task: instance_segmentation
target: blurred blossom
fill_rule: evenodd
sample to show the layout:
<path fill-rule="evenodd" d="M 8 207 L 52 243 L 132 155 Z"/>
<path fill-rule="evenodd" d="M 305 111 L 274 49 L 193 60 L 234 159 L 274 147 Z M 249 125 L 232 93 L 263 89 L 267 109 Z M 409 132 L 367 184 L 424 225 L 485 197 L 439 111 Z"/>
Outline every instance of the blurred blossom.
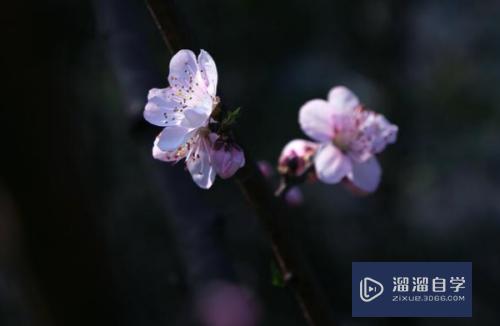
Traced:
<path fill-rule="evenodd" d="M 210 326 L 255 326 L 259 325 L 260 317 L 260 308 L 253 296 L 250 290 L 240 286 L 226 282 L 218 281 L 212 283 L 204 289 L 198 297 L 197 302 L 197 308 L 198 316 L 203 325 Z"/>
<path fill-rule="evenodd" d="M 298 139 L 296 139 L 289 142 L 283 149 L 279 158 L 278 163 L 278 169 L 281 174 L 286 174 L 296 176 L 300 176 L 305 172 L 312 162 L 312 158 L 313 158 L 319 146 L 314 142 Z"/>
<path fill-rule="evenodd" d="M 230 177 L 234 175 L 238 169 L 245 165 L 245 159 L 243 151 L 240 146 L 230 140 L 225 140 L 221 137 L 217 136 L 216 134 L 212 134 L 216 139 L 213 144 L 212 153 L 212 164 L 216 172 L 221 178 L 225 179 Z"/>
<path fill-rule="evenodd" d="M 317 141 L 320 145 L 314 158 L 314 164 L 318 178 L 325 183 L 334 184 L 345 178 L 356 187 L 366 192 L 374 192 L 379 185 L 381 174 L 381 168 L 375 156 L 385 149 L 386 145 L 396 142 L 398 127 L 390 123 L 381 115 L 363 108 L 358 99 L 349 89 L 339 86 L 332 89 L 328 95 L 328 101 L 317 99 L 312 100 L 306 103 L 301 107 L 299 115 L 299 122 L 303 131 L 310 137 Z"/>
<path fill-rule="evenodd" d="M 301 206 L 303 202 L 304 201 L 302 192 L 299 187 L 295 186 L 288 190 L 285 195 L 285 200 L 288 204 L 289 205 L 294 207 Z"/>
<path fill-rule="evenodd" d="M 260 171 L 265 178 L 269 178 L 273 176 L 274 174 L 274 169 L 272 165 L 267 161 L 263 160 L 261 160 L 257 162 L 257 165 Z"/>
<path fill-rule="evenodd" d="M 177 162 L 184 158 L 188 169 L 195 183 L 202 188 L 209 189 L 213 183 L 216 174 L 211 163 L 210 152 L 211 148 L 208 125 L 212 112 L 219 102 L 216 91 L 218 75 L 214 59 L 202 49 L 197 59 L 191 50 L 181 50 L 172 57 L 170 62 L 169 87 L 162 89 L 150 89 L 148 96 L 148 101 L 145 108 L 144 117 L 150 123 L 164 128 L 154 142 L 153 157 L 162 161 Z"/>

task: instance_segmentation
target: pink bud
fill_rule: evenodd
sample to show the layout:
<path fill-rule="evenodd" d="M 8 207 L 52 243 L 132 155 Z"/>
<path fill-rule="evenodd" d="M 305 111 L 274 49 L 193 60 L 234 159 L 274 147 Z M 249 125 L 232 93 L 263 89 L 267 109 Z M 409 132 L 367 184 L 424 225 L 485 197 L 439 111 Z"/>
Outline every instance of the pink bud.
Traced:
<path fill-rule="evenodd" d="M 291 187 L 293 188 L 289 189 L 285 195 L 285 200 L 290 206 L 295 207 L 301 206 L 304 200 L 302 192 L 299 187 Z"/>
<path fill-rule="evenodd" d="M 272 165 L 267 161 L 263 160 L 261 160 L 257 162 L 257 165 L 260 171 L 265 178 L 271 178 L 274 174 L 274 169 Z"/>
<path fill-rule="evenodd" d="M 236 143 L 229 141 L 224 140 L 220 137 L 213 143 L 212 154 L 212 164 L 216 172 L 221 178 L 226 179 L 234 175 L 238 169 L 245 165 L 245 159 L 243 151 Z"/>
<path fill-rule="evenodd" d="M 278 161 L 278 169 L 281 174 L 286 174 L 295 176 L 299 176 L 303 174 L 310 163 L 316 152 L 319 146 L 316 143 L 304 140 L 296 139 L 289 142 L 284 148 L 282 152 Z"/>

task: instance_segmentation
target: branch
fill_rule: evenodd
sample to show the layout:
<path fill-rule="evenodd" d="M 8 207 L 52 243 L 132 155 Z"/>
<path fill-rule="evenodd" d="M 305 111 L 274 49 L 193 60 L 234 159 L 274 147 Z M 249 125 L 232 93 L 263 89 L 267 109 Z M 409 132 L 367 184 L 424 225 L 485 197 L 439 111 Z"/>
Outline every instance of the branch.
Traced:
<path fill-rule="evenodd" d="M 194 39 L 188 35 L 193 35 L 188 33 L 187 32 L 187 26 L 182 24 L 184 23 L 176 15 L 175 4 L 175 0 L 146 0 L 146 4 L 153 18 L 158 29 L 159 29 L 164 41 L 169 49 L 171 55 L 175 54 L 178 50 L 185 48 L 196 48 Z"/>
<path fill-rule="evenodd" d="M 236 180 L 242 192 L 268 231 L 272 244 L 272 251 L 286 285 L 292 289 L 308 324 L 312 326 L 327 325 L 333 325 L 328 302 L 319 287 L 300 246 L 293 234 L 291 227 L 293 216 L 286 205 L 282 200 L 275 197 L 267 182 L 258 169 L 257 165 L 252 160 L 247 160 L 247 164 L 237 173 Z"/>
<path fill-rule="evenodd" d="M 303 312 L 304 317 L 310 326 L 333 325 L 328 303 L 320 289 L 300 248 L 291 231 L 290 223 L 291 215 L 283 201 L 274 197 L 273 193 L 269 188 L 266 181 L 258 169 L 257 165 L 246 154 L 247 163 L 236 175 L 236 180 L 242 192 L 250 204 L 255 210 L 261 221 L 265 226 L 271 239 L 273 253 L 281 273 L 286 283 L 294 292 L 296 298 Z M 172 54 L 184 47 L 189 47 L 177 28 L 178 17 L 176 16 L 172 0 L 146 0 L 147 5 L 169 49 Z"/>

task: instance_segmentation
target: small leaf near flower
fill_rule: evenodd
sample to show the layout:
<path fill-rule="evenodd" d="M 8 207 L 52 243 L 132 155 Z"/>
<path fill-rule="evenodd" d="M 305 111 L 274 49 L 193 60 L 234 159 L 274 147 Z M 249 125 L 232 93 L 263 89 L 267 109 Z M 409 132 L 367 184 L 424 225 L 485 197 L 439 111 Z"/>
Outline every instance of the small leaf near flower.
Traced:
<path fill-rule="evenodd" d="M 238 116 L 240 115 L 241 107 L 239 107 L 232 111 L 228 111 L 221 123 L 221 129 L 224 131 L 228 129 L 230 127 L 235 123 Z"/>

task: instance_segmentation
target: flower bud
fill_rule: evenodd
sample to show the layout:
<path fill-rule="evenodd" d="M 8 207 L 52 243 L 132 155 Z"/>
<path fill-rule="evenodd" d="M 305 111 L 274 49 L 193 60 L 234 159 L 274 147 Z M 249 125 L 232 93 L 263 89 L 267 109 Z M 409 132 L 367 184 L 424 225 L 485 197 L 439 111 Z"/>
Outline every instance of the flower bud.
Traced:
<path fill-rule="evenodd" d="M 221 178 L 226 179 L 234 175 L 238 169 L 245 165 L 245 159 L 243 151 L 240 146 L 233 142 L 229 140 L 225 140 L 219 137 L 213 142 L 212 155 L 212 164 L 216 172 Z"/>
<path fill-rule="evenodd" d="M 284 175 L 299 176 L 303 174 L 308 167 L 312 163 L 312 159 L 318 148 L 318 144 L 304 140 L 296 139 L 289 142 L 283 149 L 278 162 L 278 169 L 280 174 Z"/>
<path fill-rule="evenodd" d="M 288 190 L 285 195 L 285 200 L 289 206 L 296 207 L 298 207 L 302 205 L 304 200 L 302 192 L 299 187 L 295 186 Z"/>
<path fill-rule="evenodd" d="M 259 160 L 261 161 L 257 161 L 257 165 L 262 175 L 267 179 L 271 178 L 274 174 L 274 168 L 269 162 L 264 160 Z"/>

